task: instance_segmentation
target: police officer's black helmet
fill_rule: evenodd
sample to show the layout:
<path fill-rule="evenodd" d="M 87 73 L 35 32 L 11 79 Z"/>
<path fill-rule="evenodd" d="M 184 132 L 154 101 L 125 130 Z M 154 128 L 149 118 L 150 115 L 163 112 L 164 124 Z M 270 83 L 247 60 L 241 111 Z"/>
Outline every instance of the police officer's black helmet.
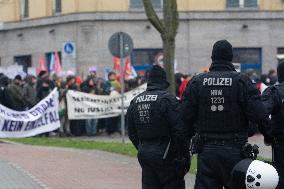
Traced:
<path fill-rule="evenodd" d="M 165 70 L 161 67 L 157 65 L 154 65 L 151 69 L 149 73 L 148 80 L 148 84 L 158 84 L 163 85 L 167 88 L 169 85 L 169 83 L 168 83 Z"/>

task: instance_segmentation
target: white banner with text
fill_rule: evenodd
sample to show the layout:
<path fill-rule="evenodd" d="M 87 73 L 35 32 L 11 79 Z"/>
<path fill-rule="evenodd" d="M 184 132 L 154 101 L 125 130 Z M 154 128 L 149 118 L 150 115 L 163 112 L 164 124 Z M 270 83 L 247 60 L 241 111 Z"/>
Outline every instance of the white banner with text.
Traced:
<path fill-rule="evenodd" d="M 120 94 L 107 96 L 103 95 L 96 95 L 79 92 L 71 90 L 67 92 L 67 101 L 68 117 L 70 120 L 79 119 L 98 119 L 103 118 L 114 117 L 120 115 L 122 111 L 121 106 L 122 102 L 122 98 Z M 145 91 L 147 86 L 148 85 L 144 84 L 124 94 L 124 111 L 125 113 L 132 99 L 139 94 Z"/>
<path fill-rule="evenodd" d="M 58 108 L 59 104 L 58 99 L 58 92 L 55 88 L 47 97 L 42 100 L 35 106 L 29 110 L 20 112 L 12 110 L 4 106 L 0 105 L 0 138 L 18 138 L 29 137 L 48 132 L 54 131 L 60 127 L 60 122 L 58 112 Z"/>

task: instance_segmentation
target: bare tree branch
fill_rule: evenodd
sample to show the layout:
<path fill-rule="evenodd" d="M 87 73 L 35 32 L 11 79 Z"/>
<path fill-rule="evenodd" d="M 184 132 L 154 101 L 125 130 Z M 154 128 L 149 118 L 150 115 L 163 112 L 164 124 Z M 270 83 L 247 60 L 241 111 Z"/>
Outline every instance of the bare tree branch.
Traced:
<path fill-rule="evenodd" d="M 151 23 L 158 31 L 159 33 L 163 34 L 165 31 L 165 27 L 164 25 L 158 16 L 153 7 L 151 0 L 143 0 L 143 2 L 146 14 L 148 19 Z"/>

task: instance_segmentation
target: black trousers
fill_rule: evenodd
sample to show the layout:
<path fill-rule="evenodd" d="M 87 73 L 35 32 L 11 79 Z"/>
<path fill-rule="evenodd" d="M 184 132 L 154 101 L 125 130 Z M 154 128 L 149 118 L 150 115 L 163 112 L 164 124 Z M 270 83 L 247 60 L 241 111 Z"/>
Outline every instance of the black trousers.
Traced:
<path fill-rule="evenodd" d="M 149 165 L 140 163 L 142 168 L 142 189 L 185 189 L 185 180 L 182 178 L 177 179 L 175 172 L 175 168 L 171 165 L 166 165 L 163 167 L 157 168 L 156 166 L 155 168 Z"/>
<path fill-rule="evenodd" d="M 279 146 L 275 147 L 274 148 L 274 160 L 275 166 L 279 176 L 279 181 L 278 185 L 276 189 L 284 189 L 284 142 L 283 144 L 279 144 Z"/>
<path fill-rule="evenodd" d="M 208 144 L 203 146 L 202 152 L 198 154 L 198 160 L 196 180 L 195 185 L 195 189 L 223 189 L 224 186 L 227 189 L 229 188 L 229 184 L 231 172 L 233 168 L 237 163 L 243 159 L 241 155 L 241 145 L 226 145 Z"/>

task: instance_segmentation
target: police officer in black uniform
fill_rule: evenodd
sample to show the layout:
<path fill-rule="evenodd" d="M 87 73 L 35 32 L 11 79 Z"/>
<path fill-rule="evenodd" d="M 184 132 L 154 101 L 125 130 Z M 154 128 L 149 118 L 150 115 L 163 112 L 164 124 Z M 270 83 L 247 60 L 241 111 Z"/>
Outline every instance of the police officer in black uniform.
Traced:
<path fill-rule="evenodd" d="M 277 189 L 284 189 L 284 62 L 281 62 L 277 68 L 278 80 L 279 84 L 270 87 L 265 90 L 262 95 L 262 98 L 264 105 L 271 116 L 270 129 L 266 129 L 267 135 L 265 138 L 266 143 L 271 143 L 273 148 L 274 154 L 274 161 L 277 171 L 279 175 L 279 183 Z"/>
<path fill-rule="evenodd" d="M 195 129 L 196 135 L 194 139 L 196 147 L 196 153 L 198 153 L 198 164 L 195 189 L 218 189 L 229 188 L 229 177 L 233 167 L 243 158 L 241 154 L 242 149 L 248 139 L 248 130 L 249 120 L 263 125 L 267 124 L 268 117 L 264 109 L 259 92 L 252 83 L 250 79 L 241 73 L 236 72 L 232 63 L 233 55 L 231 44 L 227 40 L 222 40 L 215 43 L 212 52 L 212 63 L 208 73 L 201 74 L 194 77 L 188 85 L 182 99 L 181 108 L 182 119 L 188 129 L 192 131 Z"/>
<path fill-rule="evenodd" d="M 181 189 L 185 188 L 185 184 L 184 177 L 189 168 L 189 156 L 184 128 L 180 123 L 178 115 L 178 107 L 179 103 L 175 97 L 166 91 L 169 85 L 166 79 L 166 72 L 159 66 L 155 65 L 150 71 L 147 86 L 147 90 L 133 99 L 127 113 L 128 136 L 138 151 L 138 160 L 142 168 L 142 189 Z"/>

